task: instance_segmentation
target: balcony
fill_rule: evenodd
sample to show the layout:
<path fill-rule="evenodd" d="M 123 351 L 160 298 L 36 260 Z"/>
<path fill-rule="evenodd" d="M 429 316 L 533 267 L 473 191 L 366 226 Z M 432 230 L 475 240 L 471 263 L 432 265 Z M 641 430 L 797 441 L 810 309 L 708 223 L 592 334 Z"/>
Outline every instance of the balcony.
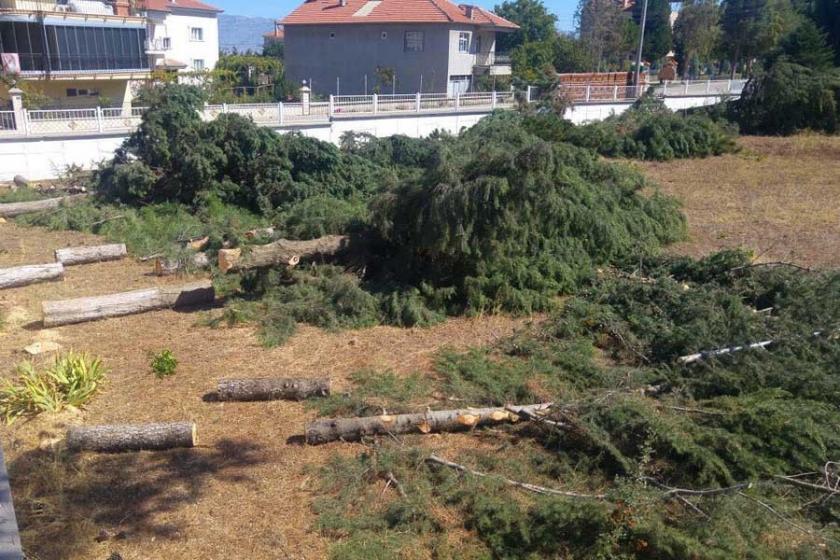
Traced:
<path fill-rule="evenodd" d="M 476 62 L 474 66 L 474 74 L 479 75 L 488 74 L 498 76 L 504 76 L 511 75 L 512 71 L 511 63 L 511 59 L 509 55 L 505 53 L 491 52 L 476 53 Z"/>
<path fill-rule="evenodd" d="M 147 54 L 164 54 L 171 49 L 171 38 L 166 37 L 148 40 L 145 42 L 145 50 Z"/>

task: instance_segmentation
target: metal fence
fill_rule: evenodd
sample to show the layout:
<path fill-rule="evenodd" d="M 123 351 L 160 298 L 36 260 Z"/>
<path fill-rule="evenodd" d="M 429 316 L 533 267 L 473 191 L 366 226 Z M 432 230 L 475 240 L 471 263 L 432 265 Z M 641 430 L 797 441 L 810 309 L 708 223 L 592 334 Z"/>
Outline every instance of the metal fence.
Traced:
<path fill-rule="evenodd" d="M 536 88 L 530 87 L 524 92 L 505 91 L 491 92 L 475 92 L 452 95 L 441 93 L 330 96 L 328 101 L 284 103 L 206 105 L 201 113 L 201 119 L 212 120 L 223 114 L 233 113 L 252 119 L 255 123 L 266 126 L 290 126 L 325 123 L 331 120 L 358 115 L 483 111 L 512 107 L 519 97 L 529 102 L 539 101 L 545 94 Z M 117 108 L 58 109 L 9 111 L 0 111 L 0 137 L 16 135 L 68 136 L 111 132 L 131 132 L 139 126 L 145 107 Z M 671 82 L 649 87 L 658 97 L 702 96 L 717 97 L 740 94 L 746 80 L 723 80 L 695 82 Z M 561 86 L 562 93 L 576 104 L 620 102 L 633 101 L 643 92 L 635 86 L 582 84 L 569 84 Z"/>

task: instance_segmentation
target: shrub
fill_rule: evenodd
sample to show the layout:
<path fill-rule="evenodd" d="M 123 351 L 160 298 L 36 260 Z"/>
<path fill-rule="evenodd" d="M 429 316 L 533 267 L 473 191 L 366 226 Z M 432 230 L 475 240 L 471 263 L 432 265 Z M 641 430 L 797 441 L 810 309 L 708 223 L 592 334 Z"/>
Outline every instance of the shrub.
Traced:
<path fill-rule="evenodd" d="M 633 107 L 620 115 L 611 117 L 599 122 L 577 126 L 562 126 L 551 123 L 551 118 L 543 117 L 538 120 L 531 120 L 530 128 L 540 135 L 594 150 L 607 157 L 665 161 L 675 159 L 704 157 L 723 154 L 736 151 L 735 132 L 732 127 L 714 120 L 702 114 L 684 116 L 668 110 L 661 101 L 643 98 Z"/>
<path fill-rule="evenodd" d="M 178 364 L 178 361 L 172 351 L 168 349 L 165 349 L 155 354 L 152 354 L 150 366 L 155 375 L 158 379 L 162 379 L 174 375 Z"/>
<path fill-rule="evenodd" d="M 0 390 L 0 412 L 9 424 L 23 416 L 35 416 L 44 412 L 56 413 L 68 406 L 82 408 L 96 393 L 100 391 L 106 375 L 106 370 L 98 358 L 91 358 L 84 354 L 72 352 L 65 355 L 57 357 L 53 365 L 40 371 L 31 362 L 24 362 L 18 366 L 18 378 L 14 381 L 7 380 Z"/>

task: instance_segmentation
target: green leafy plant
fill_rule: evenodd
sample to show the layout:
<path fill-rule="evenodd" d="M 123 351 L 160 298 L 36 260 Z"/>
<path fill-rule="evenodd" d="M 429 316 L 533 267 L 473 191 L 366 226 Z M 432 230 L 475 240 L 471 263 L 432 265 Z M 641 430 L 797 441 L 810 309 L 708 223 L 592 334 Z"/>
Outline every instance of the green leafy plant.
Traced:
<path fill-rule="evenodd" d="M 56 358 L 55 362 L 47 368 L 40 370 L 31 362 L 24 362 L 17 367 L 18 377 L 15 381 L 7 380 L 0 390 L 0 413 L 9 424 L 24 416 L 35 416 L 44 412 L 56 413 L 67 407 L 81 408 L 91 400 L 95 394 L 101 390 L 107 372 L 100 359 L 80 353 L 70 352 Z"/>
<path fill-rule="evenodd" d="M 150 366 L 155 375 L 159 380 L 170 376 L 175 375 L 178 363 L 177 359 L 172 351 L 168 349 L 164 349 L 155 354 L 152 354 Z"/>

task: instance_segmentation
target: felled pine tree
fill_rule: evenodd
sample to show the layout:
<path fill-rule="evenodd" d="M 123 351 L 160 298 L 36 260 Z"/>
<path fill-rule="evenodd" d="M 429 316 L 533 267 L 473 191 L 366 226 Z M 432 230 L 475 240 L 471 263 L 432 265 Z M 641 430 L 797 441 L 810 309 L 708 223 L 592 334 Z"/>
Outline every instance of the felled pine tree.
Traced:
<path fill-rule="evenodd" d="M 645 197 L 639 192 L 645 184 L 643 177 L 630 169 L 603 162 L 594 153 L 565 144 L 547 142 L 523 130 L 518 114 L 489 117 L 451 142 L 444 143 L 424 175 L 418 181 L 408 181 L 374 201 L 372 220 L 377 231 L 388 244 L 379 272 L 413 286 L 423 282 L 438 288 L 455 288 L 454 304 L 473 312 L 498 311 L 528 312 L 552 307 L 556 295 L 573 290 L 593 274 L 595 266 L 637 254 L 652 254 L 661 246 L 684 236 L 684 221 L 674 201 L 656 193 Z"/>

